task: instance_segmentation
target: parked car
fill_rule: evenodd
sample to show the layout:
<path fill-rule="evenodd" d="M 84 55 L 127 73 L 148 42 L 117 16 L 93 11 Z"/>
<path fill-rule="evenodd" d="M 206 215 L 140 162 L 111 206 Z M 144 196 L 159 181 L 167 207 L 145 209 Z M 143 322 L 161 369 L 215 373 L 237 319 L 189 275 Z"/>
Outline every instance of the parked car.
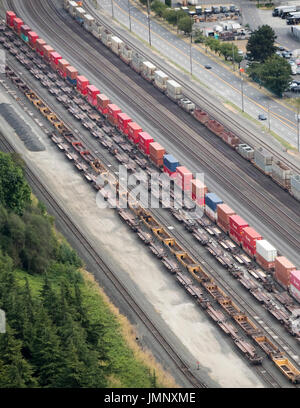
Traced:
<path fill-rule="evenodd" d="M 258 117 L 259 120 L 267 120 L 267 119 L 266 115 L 262 114 L 259 114 Z"/>
<path fill-rule="evenodd" d="M 205 67 L 207 69 L 212 69 L 212 67 L 208 64 L 206 64 Z"/>

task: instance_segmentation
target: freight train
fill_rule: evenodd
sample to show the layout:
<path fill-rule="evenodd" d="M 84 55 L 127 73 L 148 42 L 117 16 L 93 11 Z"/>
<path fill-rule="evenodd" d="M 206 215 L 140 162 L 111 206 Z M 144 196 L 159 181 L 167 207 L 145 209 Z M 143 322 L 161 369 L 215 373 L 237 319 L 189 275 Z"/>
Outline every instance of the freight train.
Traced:
<path fill-rule="evenodd" d="M 11 10 L 6 13 L 6 23 L 19 37 L 42 57 L 67 83 L 75 88 L 82 97 L 101 114 L 122 134 L 142 152 L 146 159 L 150 160 L 158 169 L 166 174 L 202 208 L 207 216 L 214 222 L 253 259 L 266 271 L 275 271 L 274 277 L 284 288 L 289 290 L 293 297 L 300 303 L 300 271 L 284 257 L 278 257 L 276 249 L 228 206 L 215 193 L 209 192 L 207 186 L 200 181 L 193 178 L 193 174 L 173 156 L 169 153 L 135 122 L 96 87 L 84 76 L 79 74 L 78 70 L 72 66 L 57 52 L 34 32 L 19 18 Z M 206 113 L 194 108 L 193 115 L 210 129 L 224 136 L 227 142 L 233 147 L 239 146 L 238 149 L 242 155 L 257 164 L 267 173 L 271 166 L 272 161 L 269 154 L 261 148 L 253 152 L 253 158 L 251 148 L 240 144 L 233 134 L 224 130 L 224 127 L 214 120 L 210 120 Z M 136 71 L 146 67 L 143 76 L 150 81 L 155 81 L 157 87 L 165 89 L 168 96 L 176 100 L 182 100 L 182 87 L 173 80 L 169 80 L 165 74 L 159 71 L 150 63 L 145 63 L 138 54 L 131 53 Z M 106 43 L 114 44 L 113 51 L 121 56 L 124 45 L 105 30 Z M 65 2 L 72 15 L 76 16 L 78 5 L 74 2 Z M 97 22 L 89 18 L 85 28 L 91 28 Z M 277 173 L 283 170 L 277 162 Z M 84 21 L 86 13 L 80 12 Z M 100 33 L 104 32 L 103 27 L 99 26 Z M 282 180 L 286 175 L 277 178 Z M 290 263 L 288 267 L 284 267 L 286 263 Z M 57 120 L 54 116 L 53 123 Z"/>
<path fill-rule="evenodd" d="M 245 333 L 252 336 L 260 334 L 251 320 L 241 312 L 226 294 L 215 284 L 213 280 L 191 256 L 177 244 L 176 240 L 156 221 L 150 213 L 138 207 L 131 207 L 139 218 L 152 232 L 156 238 L 174 254 L 177 259 L 221 306 L 238 324 Z M 83 171 L 85 177 L 89 182 L 93 182 L 94 187 L 100 188 L 96 181 L 95 175 L 88 171 L 86 166 L 81 163 L 81 167 L 76 153 L 71 153 L 64 140 L 89 164 L 96 173 L 100 173 L 106 177 L 107 182 L 114 183 L 106 167 L 88 151 L 84 145 L 59 119 L 37 96 L 34 92 L 30 91 L 23 81 L 11 71 L 7 70 L 7 74 L 18 87 L 25 92 L 27 97 L 54 126 L 63 137 L 52 135 L 51 138 L 66 155 L 75 164 L 79 171 Z M 160 259 L 171 273 L 176 274 L 178 281 L 182 278 L 176 264 L 167 257 L 162 246 L 154 242 L 150 235 L 140 229 L 139 223 L 130 212 L 120 209 L 119 214 L 124 220 L 141 238 L 156 256 Z M 235 328 L 225 319 L 217 323 L 223 331 L 231 336 L 235 344 L 252 364 L 261 364 L 261 359 L 252 345 L 238 336 Z M 275 363 L 290 381 L 296 383 L 300 381 L 299 372 L 284 355 L 275 355 L 271 352 L 271 357 Z M 214 316 L 219 316 L 221 312 L 214 309 L 207 299 L 202 296 L 201 290 L 194 285 L 190 285 L 185 278 L 183 286 L 211 316 L 215 320 Z M 90 115 L 97 121 L 97 114 L 91 113 Z M 272 344 L 266 337 L 264 342 L 268 345 Z M 208 200 L 214 200 L 211 195 Z M 34 74 L 34 67 L 30 70 Z M 68 107 L 67 99 L 64 103 Z M 107 194 L 106 199 L 111 199 Z M 118 136 L 112 136 L 114 140 Z M 148 157 L 150 152 L 149 148 Z"/>
<path fill-rule="evenodd" d="M 300 174 L 294 174 L 286 164 L 280 161 L 270 153 L 262 148 L 254 149 L 241 141 L 239 136 L 230 131 L 220 123 L 210 117 L 208 113 L 195 106 L 195 104 L 184 96 L 182 86 L 175 81 L 149 61 L 133 49 L 126 43 L 100 24 L 74 1 L 64 0 L 64 7 L 72 16 L 77 21 L 88 31 L 116 54 L 128 65 L 145 79 L 166 95 L 183 109 L 193 115 L 193 117 L 226 143 L 257 168 L 281 187 L 287 191 L 296 199 L 300 201 Z"/>

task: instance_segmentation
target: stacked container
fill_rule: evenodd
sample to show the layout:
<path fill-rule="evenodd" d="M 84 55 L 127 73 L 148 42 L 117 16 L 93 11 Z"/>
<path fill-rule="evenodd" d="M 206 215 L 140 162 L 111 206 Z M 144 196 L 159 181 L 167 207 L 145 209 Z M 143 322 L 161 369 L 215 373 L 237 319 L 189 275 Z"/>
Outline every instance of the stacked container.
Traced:
<path fill-rule="evenodd" d="M 97 100 L 97 106 L 96 104 L 97 110 L 98 110 L 104 115 L 106 115 L 108 112 L 108 106 L 110 103 L 110 99 L 104 94 L 99 94 L 96 96 Z"/>
<path fill-rule="evenodd" d="M 58 53 L 54 51 L 50 53 L 50 59 L 51 67 L 53 70 L 57 70 L 58 68 L 58 62 L 61 58 L 62 60 L 62 56 Z"/>
<path fill-rule="evenodd" d="M 36 41 L 37 41 L 39 37 L 34 31 L 30 31 L 28 34 L 29 44 L 32 49 L 35 49 L 36 47 Z"/>
<path fill-rule="evenodd" d="M 75 2 L 77 1 L 70 1 L 69 4 L 69 8 L 70 14 L 74 17 L 76 16 L 76 12 L 79 7 L 77 3 Z"/>
<path fill-rule="evenodd" d="M 107 115 L 108 121 L 109 121 L 111 125 L 117 126 L 118 124 L 118 117 L 117 115 L 122 112 L 120 108 L 117 105 L 113 104 L 108 104 L 108 111 Z"/>
<path fill-rule="evenodd" d="M 139 73 L 142 71 L 143 62 L 145 61 L 144 57 L 139 54 L 140 53 L 134 52 L 133 52 L 131 64 L 132 69 Z"/>
<path fill-rule="evenodd" d="M 165 154 L 165 150 L 160 144 L 156 142 L 153 142 L 149 144 L 150 159 L 156 166 L 161 167 L 163 166 L 163 158 Z"/>
<path fill-rule="evenodd" d="M 208 192 L 207 186 L 199 179 L 193 179 L 191 182 L 191 196 L 194 201 L 200 206 L 204 206 L 205 204 L 205 194 L 209 193 Z"/>
<path fill-rule="evenodd" d="M 103 27 L 102 31 L 101 32 L 101 39 L 102 43 L 108 47 L 112 46 L 111 45 L 111 41 L 112 33 L 108 30 Z"/>
<path fill-rule="evenodd" d="M 269 175 L 272 173 L 272 168 L 273 156 L 266 150 L 260 147 L 254 151 L 254 164 L 261 170 L 266 174 Z"/>
<path fill-rule="evenodd" d="M 291 192 L 294 196 L 294 197 L 300 201 L 300 175 L 293 175 L 291 178 Z"/>
<path fill-rule="evenodd" d="M 98 105 L 97 104 L 97 95 L 100 94 L 100 90 L 96 87 L 93 85 L 88 85 L 87 88 L 87 99 L 90 104 L 94 106 Z"/>
<path fill-rule="evenodd" d="M 170 154 L 165 154 L 163 158 L 163 166 L 164 173 L 166 173 L 171 177 L 176 177 L 176 170 L 179 165 L 180 165 L 178 160 L 173 156 Z"/>
<path fill-rule="evenodd" d="M 229 233 L 230 226 L 229 219 L 230 216 L 235 215 L 235 211 L 230 208 L 227 204 L 219 204 L 217 207 L 217 224 L 224 232 Z"/>
<path fill-rule="evenodd" d="M 20 36 L 21 30 L 21 26 L 25 23 L 20 18 L 16 17 L 13 20 L 13 28 L 16 33 Z"/>
<path fill-rule="evenodd" d="M 246 252 L 252 257 L 254 257 L 256 253 L 256 241 L 261 240 L 262 240 L 262 236 L 256 231 L 251 227 L 245 227 L 244 230 L 242 238 L 242 246 L 245 251 Z"/>
<path fill-rule="evenodd" d="M 83 8 L 79 7 L 78 7 L 75 12 L 75 17 L 76 21 L 80 23 L 81 24 L 85 23 L 84 22 L 84 17 L 86 13 L 86 12 Z"/>
<path fill-rule="evenodd" d="M 249 226 L 249 225 L 243 218 L 236 214 L 229 217 L 229 223 L 230 227 L 229 232 L 230 237 L 237 243 L 240 245 L 242 242 L 243 235 L 244 231 L 245 228 Z"/>
<path fill-rule="evenodd" d="M 138 141 L 139 146 L 138 146 L 140 151 L 146 155 L 149 155 L 150 153 L 150 149 L 149 145 L 154 141 L 153 137 L 148 134 L 147 132 L 140 132 L 139 135 L 139 143 Z"/>
<path fill-rule="evenodd" d="M 202 109 L 196 108 L 193 113 L 193 116 L 201 123 L 205 125 L 209 120 L 209 116 L 206 112 L 201 110 Z"/>
<path fill-rule="evenodd" d="M 169 80 L 166 82 L 167 88 L 166 93 L 169 98 L 175 101 L 176 101 L 183 98 L 182 90 L 182 86 L 175 81 L 173 80 Z"/>
<path fill-rule="evenodd" d="M 275 271 L 274 276 L 277 281 L 285 288 L 287 289 L 289 287 L 290 283 L 290 276 L 292 271 L 296 270 L 296 268 L 287 258 L 283 256 L 280 256 L 275 259 Z"/>
<path fill-rule="evenodd" d="M 239 144 L 238 147 L 238 153 L 243 157 L 248 160 L 250 160 L 254 159 L 254 149 L 249 146 L 250 145 L 244 144 Z"/>
<path fill-rule="evenodd" d="M 77 76 L 77 89 L 82 95 L 86 95 L 87 93 L 87 86 L 89 85 L 89 81 L 85 76 L 79 75 L 81 76 Z"/>
<path fill-rule="evenodd" d="M 151 82 L 152 81 L 154 80 L 154 73 L 156 69 L 156 66 L 152 64 L 152 63 L 148 61 L 144 61 L 142 64 L 142 69 L 141 73 L 142 77 Z"/>
<path fill-rule="evenodd" d="M 48 45 L 46 44 L 42 46 L 43 54 L 43 58 L 44 56 L 45 61 L 49 62 L 51 61 L 51 57 L 50 54 L 55 51 L 54 50 L 50 45 Z"/>
<path fill-rule="evenodd" d="M 214 193 L 207 193 L 205 196 L 205 212 L 208 217 L 214 221 L 218 220 L 217 219 L 217 208 L 219 204 L 223 204 L 223 201 Z"/>
<path fill-rule="evenodd" d="M 64 59 L 60 59 L 58 62 L 58 71 L 60 75 L 64 78 L 68 77 L 67 76 L 67 70 L 66 70 L 67 68 L 70 64 Z"/>
<path fill-rule="evenodd" d="M 300 270 L 294 270 L 296 271 L 291 271 L 290 280 L 290 292 L 295 299 L 300 303 Z"/>
<path fill-rule="evenodd" d="M 95 21 L 92 27 L 92 35 L 98 39 L 101 39 L 102 26 L 96 21 Z"/>
<path fill-rule="evenodd" d="M 85 14 L 84 17 L 84 27 L 88 32 L 92 31 L 93 26 L 95 22 L 95 20 L 91 15 L 87 14 Z"/>
<path fill-rule="evenodd" d="M 272 166 L 272 178 L 285 188 L 290 189 L 292 172 L 290 168 L 286 165 L 283 163 L 279 161 L 273 161 Z"/>
<path fill-rule="evenodd" d="M 277 256 L 277 252 L 276 248 L 271 245 L 267 240 L 260 240 L 256 241 L 256 255 L 255 257 L 258 264 L 262 266 L 265 270 L 269 270 L 274 269 L 275 265 L 275 260 Z"/>
<path fill-rule="evenodd" d="M 180 188 L 184 191 L 190 191 L 191 189 L 191 182 L 193 178 L 193 176 L 192 172 L 188 170 L 185 166 L 178 166 L 176 169 L 176 184 L 180 186 Z"/>
<path fill-rule="evenodd" d="M 131 121 L 132 123 L 132 119 L 125 113 L 120 113 L 117 115 L 118 121 L 118 127 L 121 132 L 126 135 L 128 134 L 128 126 Z"/>
<path fill-rule="evenodd" d="M 78 85 L 77 84 L 78 70 L 72 66 L 68 66 L 67 68 L 66 66 L 66 77 L 68 82 L 74 86 Z"/>
<path fill-rule="evenodd" d="M 123 42 L 122 43 L 120 46 L 120 58 L 127 64 L 129 64 L 132 60 L 132 50 L 128 45 Z"/>
<path fill-rule="evenodd" d="M 154 82 L 155 86 L 161 90 L 162 91 L 166 91 L 167 86 L 166 83 L 168 79 L 168 75 L 163 72 L 159 70 L 158 70 L 154 72 Z"/>
<path fill-rule="evenodd" d="M 27 25 L 22 25 L 21 28 L 21 37 L 23 41 L 27 43 L 29 42 L 28 33 L 31 32 L 31 28 Z"/>
<path fill-rule="evenodd" d="M 37 53 L 41 55 L 42 56 L 44 55 L 44 51 L 43 49 L 46 44 L 46 42 L 42 39 L 38 38 L 36 41 L 36 49 Z"/>
<path fill-rule="evenodd" d="M 12 11 L 7 11 L 6 14 L 6 23 L 9 27 L 13 27 L 14 25 L 13 21 L 16 17 L 16 14 Z"/>
<path fill-rule="evenodd" d="M 131 140 L 134 144 L 138 144 L 139 142 L 139 135 L 142 131 L 142 129 L 137 123 L 133 122 L 130 122 L 128 126 L 128 136 L 129 140 Z"/>
<path fill-rule="evenodd" d="M 116 54 L 119 56 L 121 51 L 121 46 L 123 43 L 123 42 L 120 38 L 116 36 L 112 36 L 111 39 L 111 50 Z"/>

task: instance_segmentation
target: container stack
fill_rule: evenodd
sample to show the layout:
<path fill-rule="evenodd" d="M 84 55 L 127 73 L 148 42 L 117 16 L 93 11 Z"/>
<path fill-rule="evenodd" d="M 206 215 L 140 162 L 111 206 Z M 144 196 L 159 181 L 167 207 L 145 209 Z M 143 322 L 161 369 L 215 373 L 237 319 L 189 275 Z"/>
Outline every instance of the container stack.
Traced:
<path fill-rule="evenodd" d="M 94 106 L 98 105 L 97 104 L 97 95 L 100 94 L 100 90 L 96 87 L 93 85 L 88 85 L 87 88 L 87 99 L 90 104 Z"/>
<path fill-rule="evenodd" d="M 28 34 L 29 44 L 32 49 L 36 49 L 36 42 L 39 37 L 34 31 L 30 31 Z"/>
<path fill-rule="evenodd" d="M 71 66 L 68 66 L 66 69 L 66 77 L 68 82 L 73 85 L 76 86 L 77 84 L 78 71 L 75 67 Z"/>
<path fill-rule="evenodd" d="M 214 193 L 207 193 L 205 196 L 205 212 L 206 214 L 211 220 L 216 221 L 217 219 L 217 208 L 219 204 L 223 204 L 223 201 Z"/>
<path fill-rule="evenodd" d="M 144 61 L 142 64 L 142 75 L 146 80 L 150 81 L 154 80 L 154 73 L 156 69 L 156 66 L 152 64 L 152 63 L 148 61 Z"/>
<path fill-rule="evenodd" d="M 96 108 L 104 115 L 106 115 L 108 112 L 108 106 L 110 103 L 110 99 L 104 94 L 97 94 L 96 99 L 97 99 L 97 103 Z"/>
<path fill-rule="evenodd" d="M 103 29 L 101 25 L 96 21 L 95 21 L 92 27 L 92 35 L 96 38 L 100 40 L 101 38 L 101 33 Z"/>
<path fill-rule="evenodd" d="M 146 60 L 139 54 L 140 53 L 134 52 L 133 53 L 131 64 L 132 69 L 139 73 L 142 71 L 143 62 Z"/>
<path fill-rule="evenodd" d="M 86 13 L 86 12 L 83 8 L 79 7 L 78 7 L 75 12 L 75 17 L 76 21 L 80 23 L 81 24 L 85 23 L 84 22 L 84 17 Z"/>
<path fill-rule="evenodd" d="M 176 177 L 176 168 L 180 165 L 178 160 L 173 156 L 170 154 L 166 154 L 163 159 L 164 173 L 168 174 L 171 177 Z"/>
<path fill-rule="evenodd" d="M 95 20 L 91 15 L 87 14 L 85 14 L 84 17 L 84 27 L 87 31 L 91 32 L 95 22 Z"/>
<path fill-rule="evenodd" d="M 286 257 L 282 256 L 275 258 L 275 271 L 274 276 L 277 281 L 286 289 L 289 287 L 290 283 L 290 276 L 292 271 L 296 270 L 296 268 Z"/>
<path fill-rule="evenodd" d="M 128 133 L 128 126 L 131 121 L 132 123 L 132 119 L 125 113 L 120 113 L 117 115 L 118 121 L 118 127 L 119 129 L 122 133 L 127 135 Z"/>
<path fill-rule="evenodd" d="M 191 195 L 193 200 L 200 206 L 204 206 L 205 204 L 205 194 L 209 193 L 208 192 L 208 189 L 206 185 L 199 179 L 193 179 L 191 182 L 192 193 Z"/>
<path fill-rule="evenodd" d="M 82 95 L 86 95 L 87 93 L 87 87 L 89 84 L 89 80 L 84 76 L 81 75 L 77 77 L 77 89 Z"/>
<path fill-rule="evenodd" d="M 193 116 L 201 123 L 205 125 L 209 120 L 210 119 L 208 114 L 204 111 L 203 111 L 198 108 L 196 108 L 193 113 Z"/>
<path fill-rule="evenodd" d="M 254 151 L 254 164 L 262 171 L 269 176 L 272 172 L 272 168 L 273 156 L 266 150 L 260 147 Z"/>
<path fill-rule="evenodd" d="M 230 225 L 229 233 L 230 237 L 238 244 L 240 245 L 242 242 L 244 231 L 245 228 L 249 226 L 249 224 L 241 217 L 240 216 L 235 214 L 229 217 L 229 227 Z"/>
<path fill-rule="evenodd" d="M 38 38 L 36 41 L 36 50 L 39 55 L 43 56 L 44 54 L 43 48 L 46 43 L 43 39 Z"/>
<path fill-rule="evenodd" d="M 185 166 L 178 166 L 176 169 L 176 184 L 180 186 L 180 188 L 184 191 L 191 191 L 191 182 L 193 178 L 193 176 L 192 172 L 188 170 Z"/>
<path fill-rule="evenodd" d="M 132 141 L 134 144 L 138 144 L 139 142 L 139 135 L 142 131 L 142 129 L 137 123 L 133 122 L 130 122 L 128 126 L 128 139 Z"/>
<path fill-rule="evenodd" d="M 165 150 L 160 144 L 156 142 L 152 142 L 149 146 L 150 156 L 150 160 L 158 167 L 162 167 L 163 165 L 163 158 L 165 154 Z"/>
<path fill-rule="evenodd" d="M 175 101 L 176 101 L 183 98 L 182 90 L 182 86 L 175 81 L 173 80 L 167 80 L 166 85 L 167 85 L 167 89 L 166 92 L 169 98 Z"/>
<path fill-rule="evenodd" d="M 293 175 L 291 178 L 291 192 L 296 199 L 300 200 L 300 175 Z"/>
<path fill-rule="evenodd" d="M 9 27 L 13 27 L 14 25 L 13 21 L 16 17 L 16 14 L 12 11 L 7 11 L 6 14 L 6 23 Z"/>
<path fill-rule="evenodd" d="M 20 36 L 21 28 L 22 25 L 24 25 L 23 19 L 22 21 L 20 18 L 16 17 L 13 20 L 13 28 L 16 33 Z"/>
<path fill-rule="evenodd" d="M 51 57 L 50 54 L 55 51 L 54 50 L 52 46 L 46 44 L 42 46 L 43 52 L 43 57 L 45 60 L 45 61 L 49 62 L 51 61 Z"/>
<path fill-rule="evenodd" d="M 227 204 L 219 204 L 217 207 L 217 224 L 224 232 L 229 233 L 230 226 L 229 217 L 233 215 L 235 215 L 235 211 L 230 208 Z"/>
<path fill-rule="evenodd" d="M 58 61 L 63 58 L 62 57 L 59 53 L 55 52 L 51 52 L 50 55 L 50 64 L 52 69 L 56 71 L 58 68 Z"/>
<path fill-rule="evenodd" d="M 168 75 L 163 72 L 164 71 L 157 70 L 154 74 L 154 82 L 155 86 L 161 90 L 162 91 L 166 91 L 167 85 Z"/>
<path fill-rule="evenodd" d="M 242 246 L 245 252 L 246 252 L 252 257 L 254 257 L 256 253 L 256 241 L 261 240 L 262 240 L 262 236 L 256 231 L 251 227 L 248 227 L 244 228 L 244 231 L 242 239 Z"/>
<path fill-rule="evenodd" d="M 154 140 L 152 136 L 151 136 L 146 132 L 140 132 L 139 135 L 139 139 L 138 146 L 140 151 L 146 155 L 150 156 L 149 155 L 150 153 L 150 143 L 154 142 Z"/>
<path fill-rule="evenodd" d="M 22 25 L 21 28 L 21 37 L 24 42 L 28 43 L 29 41 L 28 34 L 31 30 L 31 28 L 27 25 Z"/>
<path fill-rule="evenodd" d="M 132 50 L 128 45 L 123 42 L 122 43 L 120 46 L 120 58 L 127 64 L 129 64 L 132 59 Z"/>
<path fill-rule="evenodd" d="M 58 71 L 60 75 L 64 78 L 68 77 L 67 76 L 67 70 L 66 70 L 67 68 L 70 64 L 64 59 L 60 59 L 58 62 Z"/>
<path fill-rule="evenodd" d="M 292 172 L 290 168 L 286 165 L 280 161 L 273 161 L 272 166 L 272 177 L 276 182 L 282 186 L 287 189 L 290 189 L 291 185 L 291 180 Z"/>
<path fill-rule="evenodd" d="M 271 245 L 267 240 L 260 240 L 256 241 L 256 262 L 266 270 L 269 270 L 274 269 L 275 265 L 275 260 L 277 256 L 277 252 L 276 248 Z"/>
<path fill-rule="evenodd" d="M 250 145 L 244 144 L 239 144 L 238 147 L 238 153 L 243 157 L 248 160 L 253 160 L 254 158 L 254 149 L 249 146 Z"/>
<path fill-rule="evenodd" d="M 111 39 L 111 49 L 115 54 L 120 55 L 121 49 L 121 45 L 123 42 L 120 38 L 116 36 L 112 36 Z"/>
<path fill-rule="evenodd" d="M 117 105 L 113 104 L 108 104 L 107 108 L 108 108 L 107 118 L 111 125 L 116 126 L 118 125 L 118 119 L 117 115 L 122 112 L 120 108 Z"/>
<path fill-rule="evenodd" d="M 70 14 L 74 17 L 76 16 L 76 12 L 79 7 L 77 3 L 75 2 L 77 1 L 71 1 L 70 0 L 69 5 Z"/>
<path fill-rule="evenodd" d="M 108 30 L 103 27 L 101 34 L 101 40 L 105 46 L 106 45 L 108 47 L 112 46 L 111 45 L 111 41 L 112 33 Z"/>
<path fill-rule="evenodd" d="M 294 270 L 296 271 L 291 271 L 290 280 L 290 292 L 295 299 L 300 303 L 300 270 Z"/>

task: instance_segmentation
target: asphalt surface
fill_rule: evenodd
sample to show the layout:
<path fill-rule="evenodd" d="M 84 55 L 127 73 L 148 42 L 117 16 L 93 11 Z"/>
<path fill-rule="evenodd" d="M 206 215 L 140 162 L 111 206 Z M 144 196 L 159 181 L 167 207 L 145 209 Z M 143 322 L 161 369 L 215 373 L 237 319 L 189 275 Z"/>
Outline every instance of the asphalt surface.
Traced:
<path fill-rule="evenodd" d="M 200 81 L 226 100 L 230 101 L 240 108 L 242 107 L 242 86 L 240 78 L 201 52 L 194 45 L 192 48 L 192 73 Z M 292 145 L 297 147 L 297 135 L 295 119 L 295 113 L 280 103 L 268 97 L 257 88 L 248 83 L 244 83 L 243 89 L 244 101 L 244 108 L 246 113 L 257 119 L 259 113 L 267 112 L 269 106 L 271 121 L 271 129 Z M 190 45 L 152 19 L 151 20 L 151 39 L 152 47 L 159 51 L 165 57 L 188 72 L 190 72 Z M 131 6 L 131 23 L 132 31 L 148 44 L 149 40 L 147 16 L 132 4 Z M 128 8 L 128 0 L 113 0 L 114 18 L 127 28 L 129 27 Z M 112 16 L 112 11 L 111 0 L 98 0 L 99 8 L 105 11 L 108 15 Z M 251 6 L 250 14 L 255 21 L 256 17 Z M 212 69 L 208 70 L 203 67 L 207 64 L 211 65 Z M 244 11 L 244 6 L 250 7 L 247 3 L 242 3 L 241 7 Z"/>

